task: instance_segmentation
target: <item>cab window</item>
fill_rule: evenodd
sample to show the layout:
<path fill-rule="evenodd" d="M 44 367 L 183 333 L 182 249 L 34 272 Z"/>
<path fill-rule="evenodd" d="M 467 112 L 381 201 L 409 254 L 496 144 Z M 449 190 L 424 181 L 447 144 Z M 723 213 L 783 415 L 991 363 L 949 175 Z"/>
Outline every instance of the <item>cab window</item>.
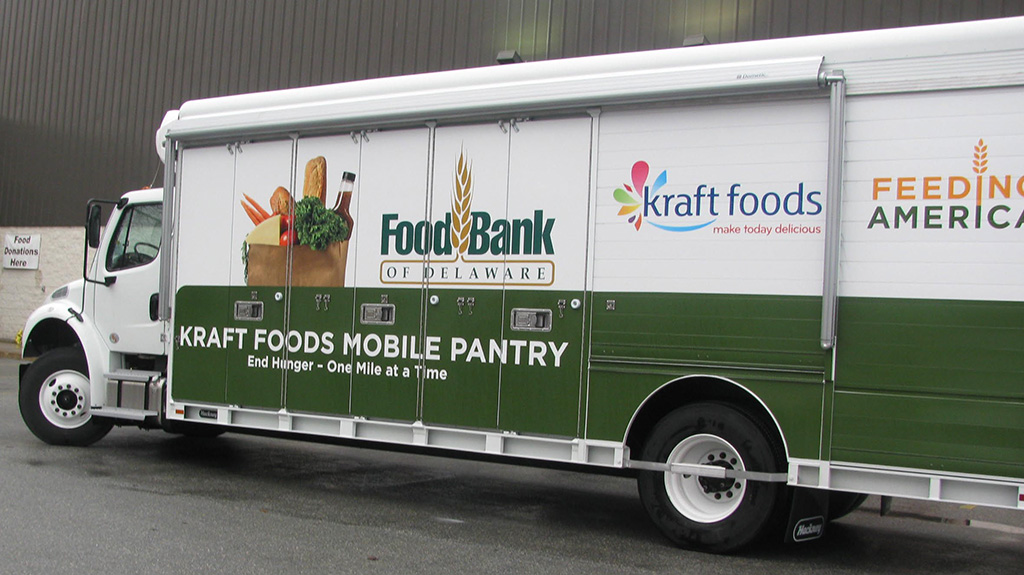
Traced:
<path fill-rule="evenodd" d="M 155 259 L 159 251 L 162 235 L 161 226 L 162 204 L 139 204 L 127 207 L 123 212 L 116 229 L 114 237 L 106 257 L 106 267 L 108 271 L 113 271 L 131 268 L 146 264 Z"/>

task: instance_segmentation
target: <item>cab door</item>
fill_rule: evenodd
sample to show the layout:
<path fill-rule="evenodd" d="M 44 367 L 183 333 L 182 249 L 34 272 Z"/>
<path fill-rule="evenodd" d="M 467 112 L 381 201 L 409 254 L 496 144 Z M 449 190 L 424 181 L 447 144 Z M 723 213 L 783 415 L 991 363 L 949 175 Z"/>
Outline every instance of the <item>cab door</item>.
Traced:
<path fill-rule="evenodd" d="M 163 330 L 161 322 L 157 321 L 155 300 L 159 284 L 159 261 L 162 231 L 162 204 L 158 202 L 129 204 L 115 211 L 111 221 L 114 231 L 104 253 L 98 253 L 94 266 L 98 281 L 114 281 L 108 285 L 89 283 L 90 299 L 94 307 L 92 315 L 102 336 L 111 350 L 117 352 L 163 355 L 165 348 L 161 338 Z"/>

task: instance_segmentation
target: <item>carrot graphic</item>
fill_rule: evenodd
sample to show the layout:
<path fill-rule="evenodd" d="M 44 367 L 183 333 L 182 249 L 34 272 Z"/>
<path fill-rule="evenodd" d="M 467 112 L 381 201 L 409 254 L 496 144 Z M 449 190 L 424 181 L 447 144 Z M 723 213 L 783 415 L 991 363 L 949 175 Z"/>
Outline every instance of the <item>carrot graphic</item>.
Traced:
<path fill-rule="evenodd" d="M 246 194 L 242 194 L 249 203 L 250 203 L 252 208 L 261 216 L 262 216 L 261 221 L 269 218 L 271 214 L 270 214 L 264 209 L 252 198 Z"/>
<path fill-rule="evenodd" d="M 262 218 L 255 210 L 247 205 L 242 200 L 241 204 L 244 210 L 253 223 L 257 225 L 267 218 Z"/>

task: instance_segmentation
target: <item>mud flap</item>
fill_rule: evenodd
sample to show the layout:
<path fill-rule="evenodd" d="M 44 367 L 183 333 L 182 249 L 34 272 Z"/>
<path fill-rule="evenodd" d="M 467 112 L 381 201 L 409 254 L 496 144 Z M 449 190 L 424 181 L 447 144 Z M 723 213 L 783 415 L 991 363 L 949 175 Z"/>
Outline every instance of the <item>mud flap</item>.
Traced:
<path fill-rule="evenodd" d="M 818 539 L 823 536 L 828 519 L 829 497 L 829 492 L 825 490 L 796 487 L 793 492 L 790 515 L 787 525 L 785 543 L 799 543 Z"/>

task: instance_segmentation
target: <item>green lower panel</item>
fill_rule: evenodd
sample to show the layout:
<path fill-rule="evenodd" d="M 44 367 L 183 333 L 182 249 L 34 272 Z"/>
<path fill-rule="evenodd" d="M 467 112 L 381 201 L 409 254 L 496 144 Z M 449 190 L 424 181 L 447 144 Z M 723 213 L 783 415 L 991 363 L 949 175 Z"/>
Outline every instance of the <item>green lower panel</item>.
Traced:
<path fill-rule="evenodd" d="M 354 290 L 350 288 L 319 288 L 297 287 L 292 289 L 290 322 L 293 330 L 301 332 L 303 340 L 302 348 L 288 354 L 289 368 L 285 370 L 286 380 L 285 406 L 288 410 L 326 414 L 350 414 L 350 394 L 354 353 L 344 347 L 344 334 L 353 332 L 353 316 Z"/>
<path fill-rule="evenodd" d="M 171 395 L 177 400 L 413 421 L 621 441 L 635 412 L 650 395 L 666 384 L 700 385 L 699 375 L 732 381 L 753 393 L 780 423 L 791 456 L 1012 477 L 1024 476 L 1024 317 L 1023 303 L 842 298 L 839 306 L 835 382 L 823 381 L 832 356 L 819 348 L 820 298 L 729 295 L 602 293 L 593 297 L 590 354 L 584 353 L 586 305 L 576 310 L 568 303 L 581 294 L 518 290 L 438 290 L 439 302 L 428 306 L 426 332 L 422 327 L 424 294 L 418 289 L 295 289 L 291 297 L 291 326 L 284 331 L 285 303 L 274 297 L 279 288 L 184 287 L 177 293 Z M 551 323 L 542 331 L 513 329 L 512 309 L 550 310 Z M 395 308 L 393 324 L 361 322 L 361 306 L 386 300 Z M 234 319 L 235 303 L 255 301 L 265 304 L 261 321 Z M 330 309 L 316 309 L 316 295 L 330 294 Z M 461 315 L 456 300 L 465 297 Z M 827 405 L 830 424 L 822 418 Z"/>
<path fill-rule="evenodd" d="M 836 394 L 832 454 L 832 460 L 920 468 L 941 471 L 1015 477 L 1024 476 L 1024 404 L 958 399 L 840 392 Z"/>
<path fill-rule="evenodd" d="M 1016 477 L 1024 476 L 1024 352 L 1024 303 L 960 301 L 845 298 L 840 301 L 832 459 L 846 461 Z"/>
<path fill-rule="evenodd" d="M 663 362 L 667 361 L 771 369 L 824 370 L 829 356 L 820 349 L 821 297 L 815 297 L 611 292 L 594 294 L 593 335 L 593 357 L 619 360 Z"/>
<path fill-rule="evenodd" d="M 503 367 L 501 374 L 500 407 L 499 421 L 501 429 L 519 432 L 566 436 L 578 436 L 582 431 L 579 427 L 579 415 L 581 400 L 581 376 L 584 308 L 580 305 L 574 310 L 571 304 L 574 298 L 582 302 L 582 292 L 552 292 L 508 291 L 506 295 L 504 322 L 505 339 L 521 343 L 521 357 L 510 357 Z M 550 313 L 551 320 L 550 329 L 543 331 L 513 329 L 511 315 L 513 309 L 536 310 Z M 559 307 L 559 301 L 564 302 L 563 309 Z"/>
<path fill-rule="evenodd" d="M 438 303 L 428 308 L 427 333 L 439 343 L 438 359 L 426 361 L 426 366 L 438 371 L 423 381 L 423 419 L 425 423 L 482 428 L 495 428 L 497 423 L 499 378 L 501 363 L 492 361 L 490 339 L 500 339 L 502 324 L 502 290 L 462 289 L 431 289 L 430 295 L 438 297 Z M 460 297 L 464 301 L 462 306 L 457 305 Z"/>
<path fill-rule="evenodd" d="M 638 366 L 629 368 L 618 365 L 605 365 L 598 363 L 593 366 L 590 373 L 590 391 L 588 404 L 586 438 L 622 442 L 632 417 L 642 402 L 662 386 L 674 381 L 680 381 L 679 386 L 695 386 L 700 393 L 701 377 L 715 377 L 735 382 L 747 389 L 763 403 L 776 419 L 784 434 L 789 456 L 816 459 L 821 456 L 822 410 L 823 388 L 820 374 L 803 376 L 743 370 L 711 369 L 694 370 L 681 367 Z"/>
<path fill-rule="evenodd" d="M 253 408 L 279 409 L 283 406 L 282 395 L 285 362 L 288 358 L 287 347 L 296 345 L 298 336 L 285 330 L 285 299 L 278 301 L 277 293 L 284 295 L 284 288 L 242 286 L 229 288 L 228 304 L 230 316 L 229 326 L 246 330 L 240 345 L 225 346 L 227 352 L 226 387 L 226 403 Z M 263 302 L 263 319 L 258 321 L 234 320 L 234 307 L 236 302 L 249 302 L 253 300 Z"/>
<path fill-rule="evenodd" d="M 355 327 L 353 337 L 358 336 L 358 342 L 351 347 L 353 356 L 352 363 L 351 414 L 373 418 L 413 421 L 417 419 L 419 385 L 415 368 L 419 361 L 413 357 L 413 350 L 422 350 L 423 342 L 419 339 L 422 292 L 418 289 L 391 289 L 387 290 L 356 288 L 354 296 Z M 385 296 L 394 309 L 394 324 L 364 324 L 360 318 L 362 306 L 380 304 Z M 339 333 L 337 345 L 341 348 L 337 353 L 343 353 L 345 339 Z"/>
<path fill-rule="evenodd" d="M 837 389 L 983 398 L 1024 400 L 1024 315 L 1024 303 L 930 300 L 843 298 L 839 306 L 837 371 Z"/>
<path fill-rule="evenodd" d="M 175 344 L 172 359 L 172 396 L 175 400 L 233 404 L 240 406 L 277 409 L 281 408 L 283 372 L 280 362 L 284 357 L 286 335 L 283 328 L 285 303 L 273 297 L 281 288 L 213 287 L 185 286 L 178 291 L 175 302 Z M 235 319 L 235 302 L 263 302 L 263 318 L 258 320 Z"/>
<path fill-rule="evenodd" d="M 229 305 L 228 288 L 207 288 L 185 287 L 177 292 L 175 303 L 174 345 L 171 355 L 171 395 L 173 399 L 213 403 L 226 403 L 227 351 L 220 346 L 206 347 L 208 333 L 215 328 L 228 325 L 232 316 L 227 312 Z M 201 335 L 202 345 L 198 344 L 196 335 Z M 197 333 L 197 328 L 201 328 L 202 334 Z"/>
<path fill-rule="evenodd" d="M 699 376 L 719 378 L 738 383 L 762 401 L 782 427 L 791 457 L 820 458 L 822 427 L 823 382 L 830 355 L 819 348 L 821 298 L 803 297 L 696 294 L 630 293 L 618 292 L 594 294 L 591 368 L 587 404 L 586 436 L 593 439 L 622 440 L 631 419 L 642 402 L 663 385 L 683 379 L 682 386 L 701 386 Z"/>

